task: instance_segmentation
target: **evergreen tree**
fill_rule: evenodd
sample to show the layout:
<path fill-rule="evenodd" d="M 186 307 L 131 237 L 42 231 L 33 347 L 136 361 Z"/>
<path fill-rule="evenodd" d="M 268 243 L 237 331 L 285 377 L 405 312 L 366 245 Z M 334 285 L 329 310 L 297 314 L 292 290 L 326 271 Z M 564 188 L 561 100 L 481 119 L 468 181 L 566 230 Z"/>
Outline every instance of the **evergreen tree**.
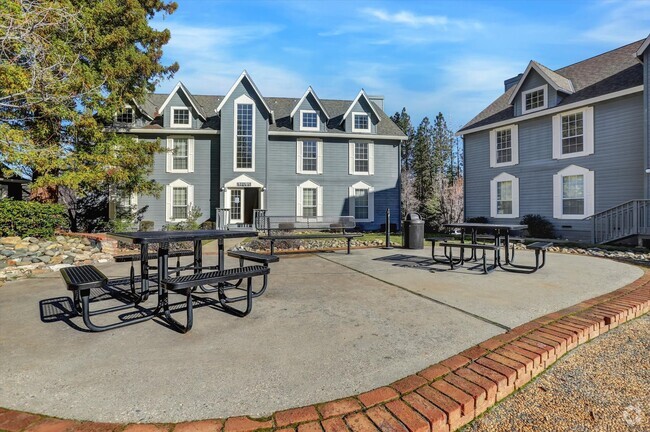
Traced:
<path fill-rule="evenodd" d="M 433 184 L 431 176 L 431 155 L 432 129 L 428 117 L 425 117 L 417 128 L 414 138 L 413 147 L 413 162 L 412 169 L 414 177 L 415 188 L 415 197 L 421 204 L 420 212 L 424 209 L 421 207 L 427 203 L 432 196 L 432 191 Z"/>
<path fill-rule="evenodd" d="M 400 113 L 396 112 L 391 118 L 398 126 L 407 137 L 407 139 L 401 143 L 401 167 L 402 171 L 411 171 L 413 162 L 413 143 L 415 131 L 412 125 L 410 116 L 407 112 L 405 106 Z"/>

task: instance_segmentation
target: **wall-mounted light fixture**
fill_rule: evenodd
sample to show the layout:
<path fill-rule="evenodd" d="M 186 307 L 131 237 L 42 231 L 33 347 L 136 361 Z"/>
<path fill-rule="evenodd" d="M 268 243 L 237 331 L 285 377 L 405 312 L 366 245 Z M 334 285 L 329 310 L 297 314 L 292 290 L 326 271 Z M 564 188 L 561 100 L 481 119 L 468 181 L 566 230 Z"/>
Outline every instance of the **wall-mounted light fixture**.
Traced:
<path fill-rule="evenodd" d="M 268 189 L 266 187 L 262 187 L 261 190 L 263 192 L 264 192 Z"/>
<path fill-rule="evenodd" d="M 648 174 L 650 174 L 650 168 L 646 168 L 648 169 L 645 169 L 645 173 Z"/>
<path fill-rule="evenodd" d="M 222 186 L 220 189 L 221 192 L 224 192 L 228 189 L 224 186 Z"/>

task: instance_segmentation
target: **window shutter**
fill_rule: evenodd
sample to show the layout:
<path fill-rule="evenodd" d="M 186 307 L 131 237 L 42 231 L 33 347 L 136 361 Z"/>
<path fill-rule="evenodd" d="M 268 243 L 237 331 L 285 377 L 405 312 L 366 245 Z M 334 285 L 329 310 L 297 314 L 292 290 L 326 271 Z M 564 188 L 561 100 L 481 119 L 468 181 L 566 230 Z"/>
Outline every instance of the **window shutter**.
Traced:
<path fill-rule="evenodd" d="M 231 207 L 231 191 L 230 189 L 226 189 L 226 190 L 224 193 L 224 199 L 223 208 L 230 209 Z"/>
<path fill-rule="evenodd" d="M 166 141 L 167 152 L 166 157 L 166 172 L 172 172 L 173 166 L 173 138 L 168 137 Z"/>
<path fill-rule="evenodd" d="M 490 216 L 494 219 L 497 215 L 497 202 L 496 204 L 497 196 L 497 190 L 498 180 L 495 178 L 490 181 Z"/>
<path fill-rule="evenodd" d="M 512 181 L 512 217 L 515 218 L 519 218 L 519 178 L 515 177 Z"/>
<path fill-rule="evenodd" d="M 555 174 L 553 177 L 553 218 L 562 218 L 562 174 Z"/>
<path fill-rule="evenodd" d="M 323 187 L 318 185 L 317 190 L 317 215 L 315 215 L 319 218 L 323 216 Z"/>
<path fill-rule="evenodd" d="M 303 198 L 302 193 L 302 189 L 299 185 L 297 188 L 296 203 L 296 216 L 298 217 L 302 217 L 302 202 Z"/>
<path fill-rule="evenodd" d="M 369 169 L 368 175 L 374 175 L 374 143 L 369 143 L 368 146 Z"/>
<path fill-rule="evenodd" d="M 552 117 L 552 132 L 553 140 L 552 155 L 553 159 L 558 159 L 561 157 L 562 139 L 562 134 L 561 115 L 559 114 Z"/>
<path fill-rule="evenodd" d="M 194 186 L 192 185 L 188 185 L 187 188 L 187 196 L 188 212 L 190 207 L 194 206 Z"/>
<path fill-rule="evenodd" d="M 517 164 L 519 163 L 518 144 L 518 125 L 513 125 L 511 129 L 511 134 L 512 156 L 512 164 L 516 165 Z"/>
<path fill-rule="evenodd" d="M 355 143 L 350 141 L 349 146 L 349 174 L 353 175 L 354 173 L 355 175 Z"/>
<path fill-rule="evenodd" d="M 587 107 L 583 112 L 583 126 L 584 136 L 585 154 L 589 155 L 594 153 L 594 111 L 593 107 Z"/>
<path fill-rule="evenodd" d="M 194 163 L 195 155 L 194 138 L 189 136 L 188 141 L 188 172 L 194 172 Z"/>
<path fill-rule="evenodd" d="M 355 217 L 355 188 L 351 186 L 350 188 L 349 186 L 348 207 L 348 212 L 349 216 L 351 216 Z"/>
<path fill-rule="evenodd" d="M 296 172 L 300 174 L 301 173 L 303 172 L 303 143 L 301 140 L 297 140 L 296 159 L 297 162 L 296 167 Z"/>
<path fill-rule="evenodd" d="M 584 204 L 585 208 L 584 209 L 586 217 L 591 216 L 595 213 L 595 186 L 594 171 L 589 171 L 584 174 L 583 180 L 584 178 L 585 203 Z"/>
<path fill-rule="evenodd" d="M 368 190 L 368 218 L 369 222 L 373 222 L 375 217 L 374 206 L 374 187 L 370 187 Z"/>
<path fill-rule="evenodd" d="M 324 159 L 323 150 L 323 141 L 319 140 L 318 142 L 317 140 L 317 173 L 319 174 L 323 174 L 323 157 Z"/>
<path fill-rule="evenodd" d="M 167 184 L 166 189 L 166 217 L 166 221 L 171 221 L 172 215 L 172 186 Z"/>
<path fill-rule="evenodd" d="M 489 140 L 490 162 L 490 167 L 495 167 L 496 163 L 496 130 L 490 130 L 489 135 Z"/>

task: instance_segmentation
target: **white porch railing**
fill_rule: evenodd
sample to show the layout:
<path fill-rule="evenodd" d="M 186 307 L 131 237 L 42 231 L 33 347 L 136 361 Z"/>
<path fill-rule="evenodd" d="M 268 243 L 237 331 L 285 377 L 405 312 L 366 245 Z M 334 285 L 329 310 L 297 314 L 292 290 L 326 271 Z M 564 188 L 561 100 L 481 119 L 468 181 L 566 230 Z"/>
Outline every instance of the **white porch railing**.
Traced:
<path fill-rule="evenodd" d="M 599 244 L 607 243 L 635 235 L 650 235 L 650 200 L 632 200 L 619 205 L 596 214 L 591 217 L 593 221 L 593 242 Z"/>
<path fill-rule="evenodd" d="M 216 219 L 215 228 L 218 230 L 226 230 L 230 224 L 230 209 L 222 208 L 216 208 Z"/>

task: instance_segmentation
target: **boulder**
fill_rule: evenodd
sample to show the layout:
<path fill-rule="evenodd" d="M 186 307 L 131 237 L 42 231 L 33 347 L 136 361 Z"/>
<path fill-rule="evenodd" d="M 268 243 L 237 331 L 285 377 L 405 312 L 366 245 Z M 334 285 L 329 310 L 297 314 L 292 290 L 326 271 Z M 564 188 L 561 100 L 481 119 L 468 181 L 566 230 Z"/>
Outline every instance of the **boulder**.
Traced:
<path fill-rule="evenodd" d="M 19 250 L 26 251 L 29 249 L 30 245 L 31 244 L 27 243 L 22 242 L 17 244 L 14 247 L 14 249 L 18 251 Z"/>
<path fill-rule="evenodd" d="M 5 257 L 9 257 L 15 254 L 16 253 L 12 250 L 8 249 L 2 249 L 4 250 L 0 250 L 0 255 L 7 256 Z"/>
<path fill-rule="evenodd" d="M 13 237 L 6 237 L 0 238 L 0 244 L 7 245 L 16 245 L 23 242 L 21 238 L 16 236 L 11 236 Z"/>
<path fill-rule="evenodd" d="M 38 244 L 32 244 L 28 246 L 28 251 L 33 252 L 37 252 L 40 248 Z"/>

